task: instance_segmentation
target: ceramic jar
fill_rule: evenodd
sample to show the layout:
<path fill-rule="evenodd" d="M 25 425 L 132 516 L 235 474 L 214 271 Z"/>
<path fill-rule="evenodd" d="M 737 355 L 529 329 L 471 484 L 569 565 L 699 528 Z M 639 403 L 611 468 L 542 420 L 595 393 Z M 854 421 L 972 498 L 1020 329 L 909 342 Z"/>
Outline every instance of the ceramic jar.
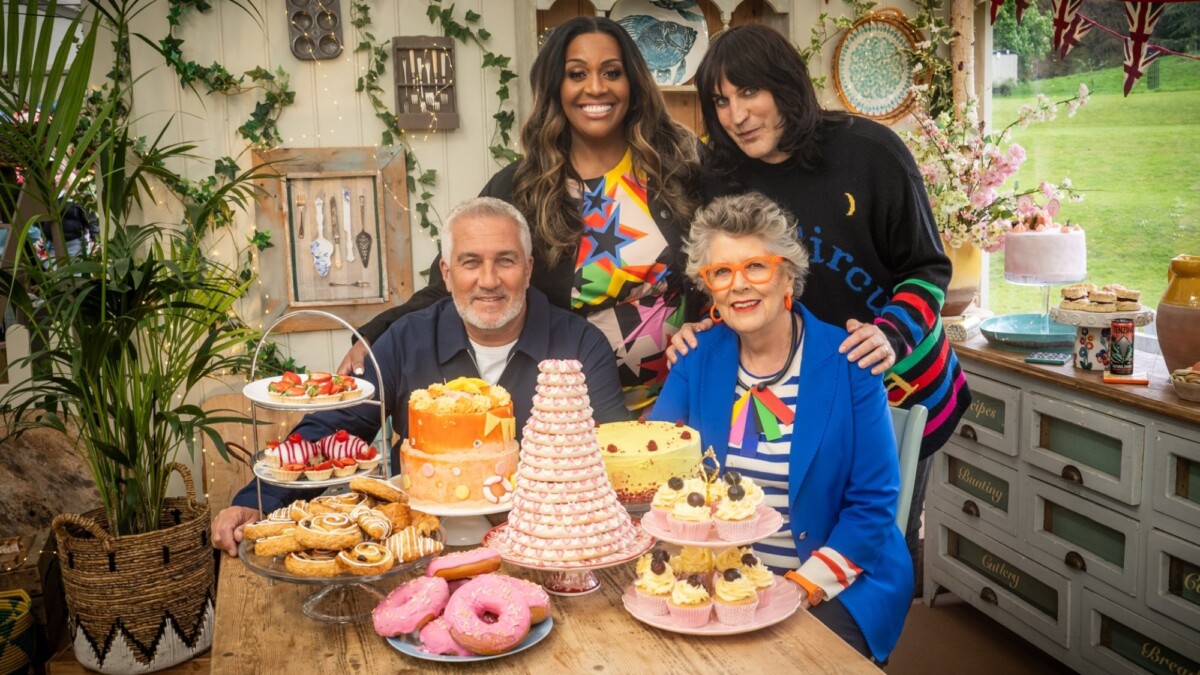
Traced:
<path fill-rule="evenodd" d="M 962 315 L 976 298 L 981 285 L 982 269 L 982 252 L 973 245 L 965 244 L 956 248 L 946 244 L 945 251 L 952 264 L 952 276 L 949 282 L 941 313 L 945 317 L 953 317 Z"/>
<path fill-rule="evenodd" d="M 1168 275 L 1168 284 L 1157 308 L 1156 329 L 1162 354 L 1169 372 L 1187 367 L 1200 360 L 1200 256 L 1183 254 L 1171 259 Z"/>

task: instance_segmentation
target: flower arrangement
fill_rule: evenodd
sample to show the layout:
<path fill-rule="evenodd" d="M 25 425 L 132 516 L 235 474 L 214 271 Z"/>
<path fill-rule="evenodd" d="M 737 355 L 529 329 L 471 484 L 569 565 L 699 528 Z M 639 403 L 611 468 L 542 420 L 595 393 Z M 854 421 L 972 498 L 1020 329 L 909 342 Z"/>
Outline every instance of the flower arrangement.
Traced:
<path fill-rule="evenodd" d="M 1038 188 L 1019 192 L 1014 188 L 1003 188 L 1009 178 L 1017 172 L 1026 158 L 1025 148 L 1009 141 L 1014 127 L 1026 128 L 1029 124 L 1055 119 L 1060 105 L 1066 104 L 1069 117 L 1088 102 L 1087 85 L 1081 84 L 1078 93 L 1069 99 L 1055 103 L 1040 94 L 1035 104 L 1023 106 L 1017 120 L 997 132 L 985 133 L 985 124 L 978 119 L 976 102 L 972 100 L 959 108 L 956 115 L 946 111 L 933 118 L 921 111 L 915 114 L 915 129 L 901 134 L 917 162 L 942 236 L 947 246 L 956 248 L 968 244 L 989 252 L 1002 250 L 1006 232 L 1062 226 L 1054 222 L 1062 199 L 1080 200 L 1083 196 L 1073 190 L 1069 178 L 1056 183 L 1041 182 Z M 1045 200 L 1038 205 L 1036 194 Z"/>

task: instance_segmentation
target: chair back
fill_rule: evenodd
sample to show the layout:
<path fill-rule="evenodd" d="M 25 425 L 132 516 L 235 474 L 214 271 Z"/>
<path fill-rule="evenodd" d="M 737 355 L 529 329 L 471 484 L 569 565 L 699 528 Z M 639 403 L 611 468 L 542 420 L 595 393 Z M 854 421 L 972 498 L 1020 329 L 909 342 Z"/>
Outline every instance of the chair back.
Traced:
<path fill-rule="evenodd" d="M 924 406 L 914 405 L 911 409 L 890 408 L 899 454 L 901 485 L 897 508 L 896 522 L 902 532 L 906 532 L 910 507 L 915 485 L 916 472 L 928 411 Z"/>

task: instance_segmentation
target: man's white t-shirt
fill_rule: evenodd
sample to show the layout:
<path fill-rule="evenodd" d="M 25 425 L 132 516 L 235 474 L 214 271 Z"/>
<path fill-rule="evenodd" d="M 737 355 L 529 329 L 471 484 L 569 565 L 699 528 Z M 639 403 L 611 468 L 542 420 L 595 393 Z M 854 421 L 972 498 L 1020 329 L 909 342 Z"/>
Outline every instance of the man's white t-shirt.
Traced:
<path fill-rule="evenodd" d="M 485 346 L 469 340 L 474 353 L 476 365 L 479 371 L 481 379 L 493 385 L 497 383 L 505 368 L 511 351 L 516 344 L 516 340 L 501 346 Z"/>

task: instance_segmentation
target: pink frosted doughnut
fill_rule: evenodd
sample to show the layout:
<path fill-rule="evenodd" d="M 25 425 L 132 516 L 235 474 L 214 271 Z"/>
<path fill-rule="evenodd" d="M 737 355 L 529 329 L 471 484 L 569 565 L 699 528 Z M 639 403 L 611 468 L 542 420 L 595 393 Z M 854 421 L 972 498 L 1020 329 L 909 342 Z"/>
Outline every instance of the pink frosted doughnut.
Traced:
<path fill-rule="evenodd" d="M 500 566 L 502 561 L 499 553 L 492 549 L 481 547 L 476 549 L 446 554 L 430 562 L 427 566 L 425 572 L 427 577 L 440 577 L 447 580 L 451 580 L 473 577 L 496 571 Z"/>
<path fill-rule="evenodd" d="M 537 625 L 549 617 L 551 609 L 551 598 L 541 585 L 522 579 L 500 574 L 490 574 L 480 578 L 494 577 L 509 585 L 516 598 L 524 602 L 530 610 L 532 625 Z"/>
<path fill-rule="evenodd" d="M 438 617 L 424 626 L 419 633 L 419 638 L 422 645 L 422 650 L 428 653 L 438 655 L 471 656 L 476 655 L 455 641 L 450 632 L 449 626 L 444 618 Z"/>
<path fill-rule="evenodd" d="M 475 653 L 488 655 L 506 652 L 520 643 L 528 633 L 531 625 L 531 612 L 526 603 L 517 597 L 513 587 L 493 575 L 485 575 L 470 582 L 459 589 L 449 600 L 444 617 L 456 642 Z"/>
<path fill-rule="evenodd" d="M 461 579 L 449 580 L 448 585 L 450 594 L 452 595 L 461 587 L 467 583 L 472 579 L 468 578 L 463 578 Z"/>
<path fill-rule="evenodd" d="M 392 591 L 373 611 L 373 625 L 378 634 L 385 637 L 391 637 L 412 632 L 420 628 L 440 614 L 446 607 L 450 596 L 447 582 L 442 578 L 419 577 L 403 584 Z"/>

